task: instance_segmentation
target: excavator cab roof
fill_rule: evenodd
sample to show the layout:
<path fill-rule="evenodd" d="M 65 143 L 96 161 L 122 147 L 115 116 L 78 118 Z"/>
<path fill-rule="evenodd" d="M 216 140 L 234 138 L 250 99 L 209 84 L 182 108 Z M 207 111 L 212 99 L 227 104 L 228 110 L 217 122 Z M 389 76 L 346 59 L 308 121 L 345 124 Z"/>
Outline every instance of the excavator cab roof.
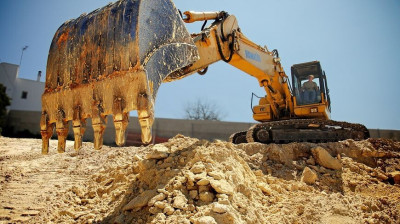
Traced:
<path fill-rule="evenodd" d="M 313 75 L 315 79 L 316 78 L 320 78 L 322 76 L 323 72 L 319 61 L 312 61 L 314 62 L 310 62 L 298 64 L 293 65 L 291 68 L 292 75 L 296 76 L 297 78 L 301 80 L 306 79 L 309 75 Z"/>

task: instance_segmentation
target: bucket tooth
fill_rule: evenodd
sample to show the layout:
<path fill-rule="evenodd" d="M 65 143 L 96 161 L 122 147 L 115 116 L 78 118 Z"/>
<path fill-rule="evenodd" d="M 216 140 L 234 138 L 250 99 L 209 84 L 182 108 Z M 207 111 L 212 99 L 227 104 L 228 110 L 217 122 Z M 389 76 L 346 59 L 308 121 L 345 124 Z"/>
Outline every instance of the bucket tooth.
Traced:
<path fill-rule="evenodd" d="M 114 118 L 114 123 L 116 134 L 115 141 L 118 146 L 122 146 L 125 145 L 125 135 L 128 123 L 129 121 L 127 112 L 122 114 L 116 114 Z"/>
<path fill-rule="evenodd" d="M 123 112 L 124 107 L 125 105 L 125 101 L 120 97 L 116 97 L 113 104 L 114 124 L 116 133 L 115 137 L 115 141 L 118 146 L 123 146 L 125 143 L 125 134 L 129 119 L 128 118 L 128 113 Z"/>
<path fill-rule="evenodd" d="M 58 137 L 58 147 L 57 149 L 58 153 L 63 153 L 65 152 L 67 136 L 68 136 L 68 128 L 56 128 L 56 130 Z M 68 123 L 65 123 L 66 127 L 67 127 Z"/>
<path fill-rule="evenodd" d="M 138 99 L 138 104 L 137 102 L 138 108 L 138 115 L 139 123 L 141 127 L 141 139 L 144 144 L 148 144 L 151 142 L 152 138 L 152 126 L 154 121 L 153 104 L 153 103 L 150 97 L 149 98 L 147 94 L 141 93 L 143 94 L 139 94 Z"/>
<path fill-rule="evenodd" d="M 58 136 L 58 145 L 57 149 L 58 153 L 65 153 L 67 134 L 68 136 L 68 121 L 65 120 L 65 112 L 61 109 L 59 109 L 57 115 L 56 128 L 56 132 Z"/>
<path fill-rule="evenodd" d="M 100 105 L 93 107 L 92 123 L 94 134 L 94 148 L 97 150 L 101 149 L 103 145 L 103 137 L 106 126 L 107 120 L 106 116 L 101 114 L 101 110 L 102 112 L 103 110 Z"/>
<path fill-rule="evenodd" d="M 54 124 L 47 124 L 47 126 L 45 130 L 41 130 L 42 140 L 42 154 L 48 154 L 49 150 L 49 140 L 51 137 L 53 133 L 54 129 Z"/>
<path fill-rule="evenodd" d="M 96 123 L 98 124 L 93 124 L 94 136 L 94 148 L 97 150 L 101 149 L 103 145 L 103 138 L 104 132 L 106 125 L 102 123 Z"/>
<path fill-rule="evenodd" d="M 80 125 L 82 126 L 75 126 L 73 127 L 74 137 L 74 148 L 77 152 L 82 146 L 82 140 L 85 130 L 85 125 L 84 123 Z"/>
<path fill-rule="evenodd" d="M 94 132 L 94 148 L 97 150 L 101 149 L 103 145 L 103 137 L 106 126 L 106 116 L 99 116 L 101 117 L 92 118 L 92 120 L 93 124 L 92 124 Z"/>
<path fill-rule="evenodd" d="M 51 137 L 53 133 L 54 129 L 54 124 L 51 124 L 50 125 L 48 116 L 46 112 L 42 112 L 41 117 L 40 123 L 42 140 L 42 154 L 48 154 L 49 150 L 49 140 Z"/>
<path fill-rule="evenodd" d="M 86 120 L 82 118 L 82 114 L 81 113 L 82 111 L 80 106 L 77 106 L 74 111 L 73 122 L 74 141 L 74 148 L 75 150 L 79 150 L 81 148 L 82 144 L 82 140 L 84 133 L 86 129 Z"/>
<path fill-rule="evenodd" d="M 152 138 L 152 125 L 154 121 L 154 118 L 152 117 L 139 117 L 139 121 L 141 128 L 141 139 L 144 144 L 148 144 L 151 142 Z"/>

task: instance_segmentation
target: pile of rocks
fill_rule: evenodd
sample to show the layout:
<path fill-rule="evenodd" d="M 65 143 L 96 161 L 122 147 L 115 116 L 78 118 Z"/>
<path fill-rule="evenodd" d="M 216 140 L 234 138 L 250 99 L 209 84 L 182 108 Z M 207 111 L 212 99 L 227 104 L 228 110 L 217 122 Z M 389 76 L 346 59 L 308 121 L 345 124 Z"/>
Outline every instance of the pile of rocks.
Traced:
<path fill-rule="evenodd" d="M 234 157 L 241 159 L 235 153 L 225 147 L 221 148 L 209 143 L 205 141 L 194 141 L 189 147 L 179 148 L 175 145 L 159 145 L 153 146 L 143 160 L 139 161 L 140 174 L 136 180 L 143 183 L 149 183 L 149 185 L 143 184 L 150 189 L 144 190 L 139 190 L 141 193 L 130 199 L 126 204 L 122 206 L 122 212 L 112 221 L 118 223 L 130 222 L 139 212 L 148 211 L 153 217 L 152 223 L 174 222 L 187 223 L 231 223 L 236 217 L 236 211 L 231 203 L 234 197 L 235 188 L 232 182 L 232 174 L 226 173 L 226 168 L 223 168 L 224 164 L 231 164 L 230 160 Z M 251 170 L 244 171 L 242 166 L 229 169 L 238 169 L 242 172 L 248 172 L 255 177 Z M 163 173 L 161 176 L 156 175 L 149 181 L 150 173 Z M 220 159 L 225 160 L 225 163 L 219 161 L 215 161 L 215 156 Z M 243 160 L 237 164 L 245 164 Z"/>
<path fill-rule="evenodd" d="M 60 190 L 46 197 L 48 206 L 46 213 L 42 212 L 32 219 L 32 223 L 44 222 L 83 223 L 185 223 L 189 224 L 240 223 L 308 223 L 312 222 L 335 223 L 379 223 L 399 219 L 399 202 L 400 192 L 397 185 L 391 185 L 390 180 L 396 180 L 391 174 L 398 169 L 400 155 L 396 152 L 375 149 L 367 141 L 361 142 L 347 141 L 339 143 L 314 144 L 310 143 L 295 143 L 284 145 L 254 143 L 237 145 L 221 141 L 209 142 L 178 135 L 166 143 L 144 147 L 110 148 L 105 147 L 102 152 L 93 152 L 90 147 L 77 154 L 65 155 L 54 155 L 53 159 L 64 159 L 72 168 L 64 175 L 77 175 L 83 172 L 91 176 L 85 181 L 81 181 L 65 191 Z M 382 165 L 371 164 L 382 159 Z"/>

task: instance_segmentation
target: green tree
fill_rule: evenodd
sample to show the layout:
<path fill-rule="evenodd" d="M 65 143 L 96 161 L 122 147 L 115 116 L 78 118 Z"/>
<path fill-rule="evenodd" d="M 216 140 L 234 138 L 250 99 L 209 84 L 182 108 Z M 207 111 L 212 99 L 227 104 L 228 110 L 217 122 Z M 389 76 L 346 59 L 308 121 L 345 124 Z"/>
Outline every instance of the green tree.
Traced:
<path fill-rule="evenodd" d="M 5 125 L 6 121 L 6 117 L 7 113 L 6 107 L 10 105 L 10 98 L 7 96 L 6 91 L 6 87 L 4 86 L 0 83 L 0 135 L 2 130 L 2 129 Z"/>

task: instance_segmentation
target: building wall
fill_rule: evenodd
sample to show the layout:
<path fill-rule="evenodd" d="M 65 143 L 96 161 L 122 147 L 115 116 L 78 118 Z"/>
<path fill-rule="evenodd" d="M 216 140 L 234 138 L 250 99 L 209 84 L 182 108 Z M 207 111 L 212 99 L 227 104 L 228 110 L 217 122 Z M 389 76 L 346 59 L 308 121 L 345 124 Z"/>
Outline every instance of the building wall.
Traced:
<path fill-rule="evenodd" d="M 36 111 L 41 111 L 41 96 L 43 93 L 45 84 L 43 83 L 45 82 L 40 82 L 32 80 L 24 79 L 17 78 L 15 81 L 16 86 L 12 99 L 11 103 L 10 110 Z M 24 92 L 28 93 L 25 99 L 22 98 L 22 93 Z"/>
<path fill-rule="evenodd" d="M 6 88 L 6 94 L 11 98 L 13 95 L 15 88 L 15 83 L 14 85 L 15 80 L 18 70 L 18 65 L 11 64 L 7 63 L 0 63 L 0 83 L 4 85 Z"/>
<path fill-rule="evenodd" d="M 0 63 L 0 81 L 6 88 L 6 93 L 11 99 L 11 104 L 8 109 L 10 110 L 33 111 L 41 111 L 41 96 L 44 90 L 45 83 L 40 81 L 24 79 L 18 78 L 18 65 L 11 64 L 7 63 Z M 26 98 L 22 98 L 23 92 L 26 92 Z"/>

